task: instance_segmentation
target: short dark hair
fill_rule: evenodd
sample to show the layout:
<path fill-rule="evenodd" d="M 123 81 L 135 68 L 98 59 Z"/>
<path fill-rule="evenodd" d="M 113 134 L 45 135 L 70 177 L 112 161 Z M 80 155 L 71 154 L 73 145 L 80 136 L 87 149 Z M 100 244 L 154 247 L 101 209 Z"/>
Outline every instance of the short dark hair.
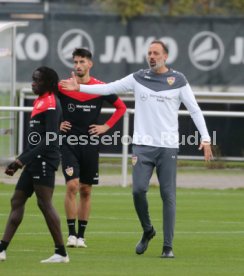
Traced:
<path fill-rule="evenodd" d="M 160 40 L 155 40 L 150 43 L 152 44 L 160 44 L 166 53 L 168 54 L 169 52 L 168 48 L 165 43 Z"/>
<path fill-rule="evenodd" d="M 48 67 L 44 66 L 38 68 L 34 71 L 36 71 L 40 72 L 43 79 L 44 85 L 47 91 L 52 92 L 56 94 L 59 92 L 58 87 L 59 77 L 56 71 Z"/>
<path fill-rule="evenodd" d="M 84 57 L 89 59 L 92 60 L 92 54 L 88 49 L 84 48 L 75 48 L 75 49 L 72 54 L 73 58 L 76 56 L 79 56 L 84 58 Z"/>

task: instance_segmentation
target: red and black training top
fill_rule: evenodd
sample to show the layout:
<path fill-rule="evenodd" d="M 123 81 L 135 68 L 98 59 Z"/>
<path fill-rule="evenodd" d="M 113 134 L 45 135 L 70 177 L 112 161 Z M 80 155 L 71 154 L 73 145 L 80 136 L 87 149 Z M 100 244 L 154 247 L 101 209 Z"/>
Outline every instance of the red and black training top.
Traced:
<path fill-rule="evenodd" d="M 118 120 L 122 117 L 126 110 L 126 107 L 124 103 L 118 96 L 114 94 L 106 96 L 83 93 L 76 91 L 68 91 L 64 89 L 59 84 L 59 96 L 61 103 L 63 111 L 63 121 L 68 121 L 72 124 L 72 128 L 69 134 L 80 135 L 87 135 L 89 136 L 88 132 L 90 124 L 97 124 L 99 115 L 102 107 L 103 101 L 106 101 L 116 108 L 115 112 L 112 115 L 109 119 L 105 122 L 110 128 L 114 126 Z M 98 80 L 91 76 L 87 85 L 100 84 L 104 83 Z"/>
<path fill-rule="evenodd" d="M 33 104 L 33 108 L 29 122 L 29 126 L 27 146 L 24 151 L 18 158 L 23 164 L 27 164 L 32 162 L 35 158 L 40 157 L 45 161 L 51 165 L 52 165 L 56 170 L 59 164 L 60 154 L 58 142 L 59 129 L 61 121 L 62 115 L 62 111 L 60 102 L 58 98 L 53 93 L 47 92 L 36 99 Z"/>

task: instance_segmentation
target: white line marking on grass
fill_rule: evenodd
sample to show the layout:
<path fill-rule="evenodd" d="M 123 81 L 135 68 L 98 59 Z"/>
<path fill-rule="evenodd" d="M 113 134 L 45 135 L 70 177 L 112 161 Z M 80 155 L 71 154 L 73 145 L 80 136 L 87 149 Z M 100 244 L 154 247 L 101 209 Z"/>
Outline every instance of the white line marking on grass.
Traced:
<path fill-rule="evenodd" d="M 200 195 L 204 196 L 206 195 L 223 196 L 242 196 L 243 198 L 243 193 L 240 192 L 240 190 L 235 190 L 230 189 L 228 193 L 228 190 L 223 191 L 207 190 L 201 190 L 194 192 L 195 191 L 187 192 L 187 190 L 181 191 L 177 191 L 177 195 L 183 195 L 183 194 L 188 196 L 189 195 Z"/>
<path fill-rule="evenodd" d="M 114 221 L 118 220 L 121 221 L 121 217 L 117 217 L 99 216 L 90 216 L 90 219 L 93 220 L 109 220 Z M 244 221 L 218 221 L 219 224 L 227 224 L 236 225 L 240 225 L 244 224 Z M 25 214 L 25 217 L 32 217 L 41 218 L 43 217 L 42 213 L 38 213 L 40 214 Z M 211 223 L 216 223 L 216 221 L 206 220 L 200 220 L 196 222 L 199 223 L 207 224 Z M 124 221 L 138 221 L 137 217 L 133 218 L 130 218 L 126 217 L 128 218 L 123 218 Z M 0 217 L 5 217 L 9 215 L 8 213 L 0 213 Z M 62 219 L 66 219 L 66 216 L 62 214 L 60 214 L 60 218 Z M 161 221 L 161 219 L 154 218 L 153 221 L 156 222 Z M 180 219 L 177 223 L 179 224 L 186 223 L 186 221 L 180 221 Z"/>
<path fill-rule="evenodd" d="M 218 221 L 218 223 L 227 224 L 244 224 L 244 220 L 243 222 L 239 221 Z M 200 220 L 199 223 L 216 223 L 216 221 L 204 220 Z"/>
<path fill-rule="evenodd" d="M 199 231 L 193 232 L 195 231 L 190 232 L 186 231 L 178 231 L 180 232 L 176 232 L 176 234 L 182 234 L 187 235 L 192 234 L 190 235 L 195 234 L 199 235 L 197 234 L 203 235 L 201 234 L 209 235 L 207 234 L 216 235 L 222 234 L 220 235 L 227 234 L 225 235 L 240 234 L 244 234 L 244 231 Z"/>
<path fill-rule="evenodd" d="M 117 217 L 99 216 L 90 216 L 90 219 L 93 220 L 109 220 L 114 221 L 118 220 L 121 221 L 121 217 Z M 225 224 L 240 225 L 244 224 L 244 221 L 218 221 L 219 224 Z M 42 213 L 38 213 L 40 214 L 25 214 L 25 217 L 32 217 L 41 218 L 43 217 Z M 216 221 L 204 220 L 200 220 L 196 222 L 199 223 L 207 224 L 211 223 L 216 223 Z M 123 218 L 124 221 L 138 221 L 137 217 L 133 218 L 130 218 L 126 217 L 128 218 Z M 8 216 L 8 213 L 0 213 L 0 217 L 4 217 Z M 60 214 L 60 218 L 62 219 L 66 219 L 66 216 L 62 214 Z M 156 222 L 161 221 L 161 219 L 154 218 L 153 221 Z M 186 221 L 180 221 L 180 219 L 177 223 L 179 224 L 186 223 Z"/>
<path fill-rule="evenodd" d="M 110 195 L 115 196 L 130 196 L 133 194 L 129 192 L 127 193 L 113 192 L 109 193 L 105 192 L 107 193 L 104 193 L 100 192 L 102 193 L 98 192 L 100 193 L 94 192 L 93 193 L 94 195 L 105 196 L 112 196 Z"/>
<path fill-rule="evenodd" d="M 122 221 L 120 220 L 127 221 L 138 221 L 138 218 L 134 217 L 136 218 L 129 218 L 113 217 L 101 217 L 103 216 L 99 217 L 91 216 L 90 219 L 94 219 L 95 221 L 95 219 L 100 220 L 98 219 L 105 220 L 103 219 L 110 220 L 117 220 Z M 154 221 L 162 221 L 159 219 L 154 219 Z"/>
<path fill-rule="evenodd" d="M 17 250 L 19 249 L 15 249 L 11 251 L 20 252 L 40 252 L 37 250 L 25 249 L 21 249 Z"/>
<path fill-rule="evenodd" d="M 10 192 L 12 193 L 8 192 L 2 192 L 1 191 L 0 196 L 10 196 L 14 193 Z"/>
<path fill-rule="evenodd" d="M 49 250 L 41 249 L 43 250 L 38 249 L 38 250 L 24 249 L 9 249 L 9 251 L 14 252 L 39 252 L 37 253 L 42 252 L 49 252 Z"/>
<path fill-rule="evenodd" d="M 223 235 L 244 234 L 244 231 L 176 231 L 175 234 L 178 235 L 194 235 L 192 234 L 201 235 Z M 132 231 L 112 231 L 114 232 L 108 231 L 88 231 L 88 235 L 132 235 L 136 234 L 137 235 L 142 233 L 139 230 L 138 232 Z M 51 234 L 47 231 L 48 232 L 26 232 L 18 233 L 17 235 L 23 236 L 27 236 L 27 235 L 31 236 L 42 235 L 49 235 Z M 63 234 L 67 234 L 67 232 L 63 232 Z"/>
<path fill-rule="evenodd" d="M 244 231 L 209 231 L 195 231 L 197 232 L 191 231 L 176 231 L 175 234 L 177 234 L 182 235 L 180 234 L 186 235 L 190 235 L 194 234 L 199 235 L 205 234 L 206 235 L 210 235 L 214 234 L 215 235 L 224 234 L 228 235 L 237 234 L 244 234 Z M 98 234 L 102 235 L 106 234 L 111 235 L 115 235 L 119 234 L 123 235 L 140 234 L 142 233 L 140 232 L 110 232 L 96 231 L 92 231 L 88 233 L 91 234 Z"/>
<path fill-rule="evenodd" d="M 40 216 L 39 214 L 24 214 L 24 217 L 43 217 L 43 216 L 40 212 Z M 9 215 L 9 213 L 5 213 L 4 215 L 4 213 L 0 213 L 0 217 L 1 216 L 5 217 Z"/>
<path fill-rule="evenodd" d="M 90 219 L 93 220 L 105 220 L 103 219 L 110 220 L 117 220 L 121 221 L 121 217 L 107 217 L 103 216 L 99 217 L 95 216 L 90 216 Z M 43 217 L 42 213 L 38 214 L 25 214 L 24 217 L 34 217 L 39 218 L 39 217 L 43 218 Z M 137 221 L 139 220 L 135 217 L 136 218 L 123 218 L 124 221 Z M 9 215 L 8 213 L 0 213 L 0 217 L 5 217 Z M 61 219 L 66 219 L 66 216 L 64 215 L 59 215 Z M 154 219 L 154 221 L 161 221 L 161 219 Z"/>
<path fill-rule="evenodd" d="M 20 232 L 22 233 L 19 232 L 15 235 L 18 236 L 29 236 L 27 235 L 34 236 L 38 236 L 39 234 L 39 236 L 43 235 L 47 235 L 50 236 L 50 234 L 47 230 L 47 232 Z M 3 234 L 2 232 L 1 234 Z"/>
<path fill-rule="evenodd" d="M 226 191 L 220 191 L 220 192 L 213 190 L 202 190 L 194 192 L 194 191 L 191 192 L 187 191 L 187 194 L 185 190 L 183 191 L 177 191 L 177 195 L 188 195 L 186 196 L 193 195 L 199 195 L 206 196 L 204 195 L 223 196 L 239 196 L 243 197 L 243 193 L 240 192 L 240 190 L 233 192 L 233 190 L 230 190 L 230 192 Z M 132 192 L 124 193 L 123 191 L 122 193 L 118 192 L 93 192 L 93 195 L 96 196 L 132 196 Z M 13 192 L 2 192 L 1 191 L 0 196 L 12 196 Z M 159 191 L 155 192 L 151 192 L 149 189 L 148 195 L 151 196 L 157 196 L 159 195 Z M 64 196 L 65 194 L 65 192 L 54 192 L 54 196 Z"/>
<path fill-rule="evenodd" d="M 98 195 L 99 196 L 132 196 L 132 193 L 128 192 L 129 193 L 111 192 L 112 193 L 107 192 L 103 193 L 104 192 L 93 192 L 94 196 Z M 1 191 L 0 196 L 12 196 L 13 194 L 13 192 L 2 192 Z M 57 196 L 64 196 L 65 194 L 65 192 L 54 192 L 54 197 Z M 150 193 L 149 191 L 150 195 L 158 195 L 158 193 Z"/>

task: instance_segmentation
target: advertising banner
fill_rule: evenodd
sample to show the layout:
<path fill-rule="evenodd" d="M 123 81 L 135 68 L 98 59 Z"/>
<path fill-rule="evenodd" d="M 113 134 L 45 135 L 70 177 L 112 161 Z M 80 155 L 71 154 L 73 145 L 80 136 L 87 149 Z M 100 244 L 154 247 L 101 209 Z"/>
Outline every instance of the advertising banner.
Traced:
<path fill-rule="evenodd" d="M 244 84 L 244 79 L 242 74 L 244 66 L 244 19 L 233 19 L 211 18 L 203 19 L 193 18 L 164 19 L 157 17 L 141 17 L 125 24 L 121 23 L 120 18 L 115 16 L 69 15 L 60 15 L 56 14 L 41 20 L 30 21 L 29 27 L 20 29 L 17 36 L 17 40 L 18 82 L 25 82 L 30 80 L 30 72 L 38 66 L 43 65 L 51 66 L 57 70 L 62 78 L 69 76 L 72 69 L 72 51 L 77 47 L 87 47 L 94 53 L 94 66 L 91 73 L 97 78 L 107 82 L 117 79 L 147 66 L 146 60 L 147 48 L 151 41 L 155 39 L 163 40 L 169 47 L 168 65 L 176 70 L 183 72 L 191 84 L 197 86 L 211 85 L 232 86 L 240 86 Z"/>

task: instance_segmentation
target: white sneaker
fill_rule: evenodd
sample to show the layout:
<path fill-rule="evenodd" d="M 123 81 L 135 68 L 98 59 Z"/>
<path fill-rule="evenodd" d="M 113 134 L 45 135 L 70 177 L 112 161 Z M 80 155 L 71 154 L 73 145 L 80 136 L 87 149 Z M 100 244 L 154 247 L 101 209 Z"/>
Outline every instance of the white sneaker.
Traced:
<path fill-rule="evenodd" d="M 172 250 L 167 250 L 169 251 L 164 251 L 161 256 L 161 258 L 174 258 L 174 254 Z"/>
<path fill-rule="evenodd" d="M 85 239 L 81 238 L 78 238 L 77 241 L 77 247 L 86 248 L 87 248 L 87 245 L 85 243 Z"/>
<path fill-rule="evenodd" d="M 66 246 L 69 247 L 76 247 L 77 245 L 77 237 L 72 235 L 70 235 L 67 240 L 67 242 Z"/>
<path fill-rule="evenodd" d="M 0 251 L 0 261 L 5 261 L 6 259 L 6 252 L 4 249 L 1 253 Z"/>
<path fill-rule="evenodd" d="M 54 255 L 47 259 L 41 261 L 41 263 L 68 263 L 69 261 L 69 257 L 68 255 L 64 257 L 65 256 L 60 255 L 55 253 Z"/>

